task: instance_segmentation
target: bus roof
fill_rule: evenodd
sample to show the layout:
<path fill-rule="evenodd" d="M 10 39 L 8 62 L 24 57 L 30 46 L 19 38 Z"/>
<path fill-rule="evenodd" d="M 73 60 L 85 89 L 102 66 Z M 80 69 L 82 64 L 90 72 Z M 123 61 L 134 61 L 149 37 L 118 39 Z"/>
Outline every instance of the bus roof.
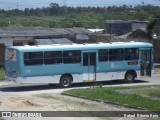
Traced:
<path fill-rule="evenodd" d="M 142 47 L 144 48 L 148 47 L 152 47 L 152 44 L 151 43 L 137 42 L 113 42 L 109 43 L 102 43 L 86 44 L 73 44 L 63 45 L 59 44 L 47 45 L 39 45 L 31 46 L 27 45 L 21 46 L 17 46 L 7 47 L 10 48 L 15 49 L 23 52 L 40 51 L 44 51 L 53 50 L 57 51 L 59 50 L 63 51 L 64 50 L 90 50 L 103 49 L 120 48 L 138 48 Z"/>

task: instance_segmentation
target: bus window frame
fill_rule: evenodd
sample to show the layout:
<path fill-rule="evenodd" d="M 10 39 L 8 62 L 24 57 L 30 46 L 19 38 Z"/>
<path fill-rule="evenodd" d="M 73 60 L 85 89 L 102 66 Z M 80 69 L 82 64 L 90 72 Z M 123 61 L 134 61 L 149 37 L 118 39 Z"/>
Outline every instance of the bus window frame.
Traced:
<path fill-rule="evenodd" d="M 39 52 L 24 52 L 23 56 L 24 60 L 23 58 L 24 64 L 26 66 L 34 66 L 43 65 L 44 61 L 43 52 L 41 51 L 37 51 Z M 43 57 L 39 58 L 35 58 L 35 54 L 32 54 L 33 53 L 41 53 L 41 56 Z M 31 60 L 30 58 L 29 60 L 27 55 L 27 59 L 25 58 L 25 54 L 29 55 L 28 54 L 28 53 L 32 53 L 30 54 L 32 55 L 28 57 L 31 57 Z M 26 63 L 25 60 L 27 61 L 27 64 L 24 63 Z M 33 65 L 33 63 L 34 63 L 34 64 Z"/>

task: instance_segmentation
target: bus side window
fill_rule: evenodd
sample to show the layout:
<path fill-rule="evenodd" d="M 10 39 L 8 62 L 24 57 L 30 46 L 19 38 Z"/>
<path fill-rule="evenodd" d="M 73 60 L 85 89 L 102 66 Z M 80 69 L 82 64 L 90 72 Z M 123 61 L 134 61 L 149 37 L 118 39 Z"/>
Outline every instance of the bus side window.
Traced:
<path fill-rule="evenodd" d="M 88 54 L 84 53 L 86 54 L 83 54 L 83 66 L 88 66 L 89 65 L 88 58 Z"/>
<path fill-rule="evenodd" d="M 63 54 L 63 60 L 65 64 L 76 63 L 80 63 L 81 61 L 81 51 L 77 50 L 74 50 L 70 51 L 64 51 Z"/>
<path fill-rule="evenodd" d="M 31 65 L 39 65 L 43 64 L 43 52 L 25 52 L 24 55 L 24 65 L 28 65 L 26 66 Z"/>
<path fill-rule="evenodd" d="M 138 49 L 136 48 L 126 48 L 125 51 L 125 60 L 138 60 Z"/>
<path fill-rule="evenodd" d="M 62 51 L 48 51 L 44 52 L 44 64 L 61 64 L 62 62 Z"/>
<path fill-rule="evenodd" d="M 124 58 L 123 49 L 110 49 L 109 52 L 109 60 L 112 61 L 120 61 L 124 60 Z"/>
<path fill-rule="evenodd" d="M 108 61 L 108 50 L 106 49 L 100 49 L 98 52 L 99 61 L 102 62 Z"/>

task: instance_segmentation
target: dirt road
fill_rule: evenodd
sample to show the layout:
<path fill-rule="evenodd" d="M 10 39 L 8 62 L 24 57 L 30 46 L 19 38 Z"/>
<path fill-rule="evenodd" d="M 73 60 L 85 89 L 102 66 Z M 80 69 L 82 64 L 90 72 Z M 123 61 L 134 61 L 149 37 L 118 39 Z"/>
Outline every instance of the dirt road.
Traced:
<path fill-rule="evenodd" d="M 42 85 L 38 86 L 17 86 L 15 83 L 15 87 L 12 82 L 2 81 L 0 83 L 0 111 L 126 111 L 137 110 L 116 105 L 102 103 L 94 102 L 93 101 L 76 98 L 71 97 L 62 95 L 60 94 L 65 90 L 79 88 L 77 87 L 65 89 L 61 89 L 55 86 Z M 159 81 L 160 75 L 156 76 L 154 77 L 156 78 L 149 78 L 146 83 L 146 81 L 142 81 L 142 84 L 147 84 L 151 82 L 148 82 L 149 81 L 157 83 L 155 82 Z M 85 118 L 81 117 L 82 118 L 76 118 L 77 119 L 80 120 L 84 120 L 82 119 L 89 120 L 97 120 L 101 119 L 103 120 L 104 118 L 91 118 L 89 117 Z M 63 118 L 53 118 L 56 119 L 61 120 L 65 119 L 74 120 L 75 118 Z M 130 84 L 131 85 L 141 84 L 140 82 L 136 82 L 138 83 Z M 9 120 L 13 120 L 13 118 L 3 118 Z M 23 118 L 15 118 L 15 120 L 19 119 L 20 120 Z M 147 79 L 143 77 L 143 80 L 147 80 Z M 52 118 L 46 118 L 49 119 L 54 119 Z M 110 86 L 108 84 L 107 82 L 107 86 Z M 121 119 L 125 119 L 123 118 L 118 118 Z M 124 84 L 120 84 L 121 86 Z M 39 120 L 39 118 L 36 119 Z M 105 118 L 106 119 L 108 119 L 109 118 Z M 110 85 L 112 86 L 113 84 Z"/>
<path fill-rule="evenodd" d="M 39 86 L 19 87 L 11 87 L 5 88 L 5 87 L 0 89 L 0 111 L 126 111 L 135 110 L 133 109 L 115 105 L 101 103 L 93 102 L 89 100 L 80 99 L 66 96 L 61 95 L 61 92 L 68 89 L 60 89 L 56 87 L 46 86 L 48 85 L 41 85 L 43 86 Z M 10 84 L 9 82 L 0 82 L 1 86 L 3 85 Z M 90 118 L 88 117 L 84 119 L 86 120 L 94 119 L 97 120 L 102 118 Z M 60 119 L 65 119 L 63 118 L 57 118 Z M 83 119 L 84 118 L 77 118 L 79 119 Z M 10 118 L 6 118 L 8 119 L 10 120 Z M 72 119 L 76 120 L 73 118 L 72 118 Z"/>

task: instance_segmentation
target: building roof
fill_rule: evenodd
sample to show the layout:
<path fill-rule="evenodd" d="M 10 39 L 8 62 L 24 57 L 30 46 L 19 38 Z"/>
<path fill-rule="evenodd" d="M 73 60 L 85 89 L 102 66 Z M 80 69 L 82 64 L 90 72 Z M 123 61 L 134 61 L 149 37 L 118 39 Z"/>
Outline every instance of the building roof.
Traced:
<path fill-rule="evenodd" d="M 113 23 L 150 23 L 148 21 L 144 21 L 134 20 L 106 20 L 106 23 L 110 23 L 108 24 Z"/>
<path fill-rule="evenodd" d="M 32 36 L 30 37 L 39 36 L 48 36 L 59 35 L 74 34 L 91 34 L 92 32 L 84 28 L 79 27 L 77 28 L 63 28 L 53 29 L 38 27 L 20 27 L 16 28 L 0 28 L 0 37 L 16 37 L 20 36 L 25 37 L 27 36 L 28 37 Z"/>
<path fill-rule="evenodd" d="M 79 27 L 75 27 L 73 28 L 65 28 L 66 31 L 70 32 L 70 34 L 90 34 L 94 33 L 84 28 Z"/>
<path fill-rule="evenodd" d="M 51 35 L 58 35 L 62 34 L 61 35 L 65 33 L 61 33 L 51 30 L 53 29 L 47 29 L 35 27 L 31 28 L 32 27 L 28 27 L 22 28 L 24 27 L 21 27 L 17 28 L 0 28 L 0 37 L 9 37 L 24 36 L 36 36 Z"/>
<path fill-rule="evenodd" d="M 35 39 L 35 41 L 41 45 L 45 45 L 58 44 L 70 44 L 74 43 L 69 40 L 65 38 L 55 38 L 53 39 Z"/>
<path fill-rule="evenodd" d="M 99 32 L 103 32 L 105 30 L 103 29 L 87 29 L 90 31 L 95 33 Z"/>
<path fill-rule="evenodd" d="M 148 37 L 147 33 L 140 29 L 136 29 L 138 30 L 132 32 L 132 33 L 127 36 L 130 38 L 139 38 L 148 39 Z"/>

